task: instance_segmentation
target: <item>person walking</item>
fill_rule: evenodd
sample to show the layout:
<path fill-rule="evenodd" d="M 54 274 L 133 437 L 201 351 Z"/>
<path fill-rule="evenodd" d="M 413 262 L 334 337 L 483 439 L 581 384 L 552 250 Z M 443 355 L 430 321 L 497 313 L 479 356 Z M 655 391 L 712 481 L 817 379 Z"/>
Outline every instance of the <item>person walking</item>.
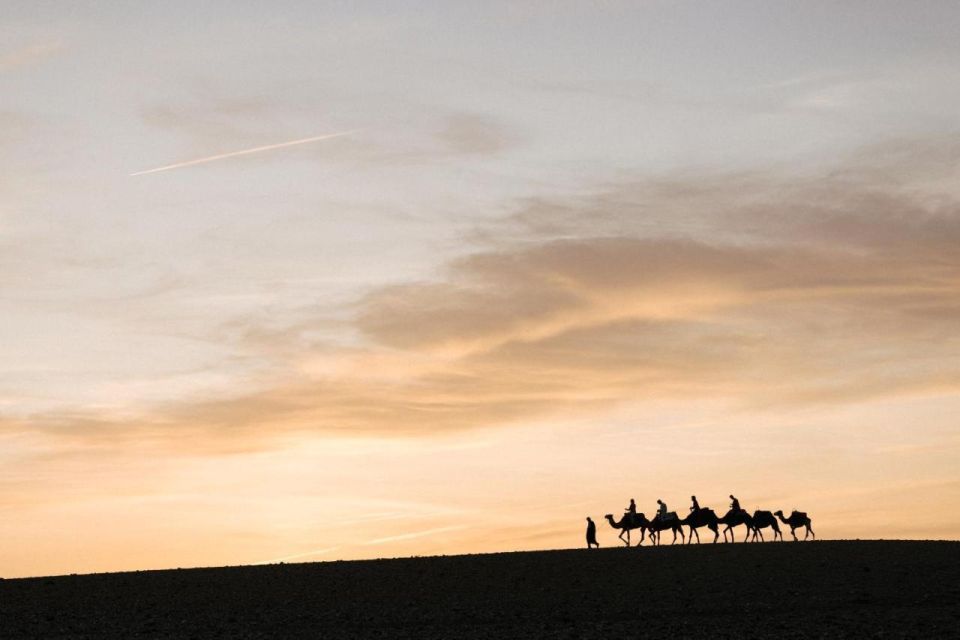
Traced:
<path fill-rule="evenodd" d="M 596 526 L 593 520 L 589 517 L 587 517 L 586 541 L 589 549 L 594 547 L 599 548 L 600 546 L 596 538 Z"/>

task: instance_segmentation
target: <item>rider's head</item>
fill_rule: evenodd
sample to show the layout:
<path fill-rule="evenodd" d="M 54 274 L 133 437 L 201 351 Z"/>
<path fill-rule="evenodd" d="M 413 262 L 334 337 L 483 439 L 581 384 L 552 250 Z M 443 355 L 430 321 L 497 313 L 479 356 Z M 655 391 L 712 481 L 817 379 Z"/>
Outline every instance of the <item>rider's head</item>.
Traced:
<path fill-rule="evenodd" d="M 691 500 L 696 500 L 696 496 L 691 496 Z"/>
<path fill-rule="evenodd" d="M 659 504 L 663 504 L 662 500 L 660 499 L 658 499 L 657 502 Z"/>

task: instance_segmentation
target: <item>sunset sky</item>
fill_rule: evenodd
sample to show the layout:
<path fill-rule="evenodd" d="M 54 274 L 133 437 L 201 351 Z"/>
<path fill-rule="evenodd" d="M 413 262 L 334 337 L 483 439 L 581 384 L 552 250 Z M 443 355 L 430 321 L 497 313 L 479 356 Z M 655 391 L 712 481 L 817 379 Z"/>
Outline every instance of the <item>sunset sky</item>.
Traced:
<path fill-rule="evenodd" d="M 631 497 L 650 515 L 658 498 L 685 512 L 691 495 L 721 512 L 735 493 L 746 509 L 805 509 L 821 538 L 960 538 L 960 5 L 954 2 L 615 2 L 75 2 L 3 0 L 0 24 L 0 576 L 573 547 L 582 546 L 585 515 L 597 519 L 602 546 L 618 542 L 602 515 L 621 513 Z"/>

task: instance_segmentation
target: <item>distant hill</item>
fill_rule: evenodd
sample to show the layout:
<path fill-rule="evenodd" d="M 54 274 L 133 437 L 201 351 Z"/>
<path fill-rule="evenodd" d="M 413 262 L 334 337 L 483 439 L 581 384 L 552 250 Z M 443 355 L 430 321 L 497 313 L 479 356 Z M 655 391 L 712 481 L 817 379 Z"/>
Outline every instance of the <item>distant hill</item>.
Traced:
<path fill-rule="evenodd" d="M 806 543 L 731 544 L 554 551 L 88 575 L 0 581 L 0 638 L 490 638 L 537 637 L 622 639 L 639 635 L 659 638 L 960 637 L 960 542 L 825 541 Z"/>

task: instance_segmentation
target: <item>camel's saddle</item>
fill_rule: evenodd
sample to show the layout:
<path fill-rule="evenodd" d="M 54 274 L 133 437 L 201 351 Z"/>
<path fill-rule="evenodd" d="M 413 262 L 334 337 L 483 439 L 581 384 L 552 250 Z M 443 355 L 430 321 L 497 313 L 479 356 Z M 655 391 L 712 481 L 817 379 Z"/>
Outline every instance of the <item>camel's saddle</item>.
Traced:
<path fill-rule="evenodd" d="M 676 511 L 671 511 L 664 514 L 658 514 L 657 519 L 662 522 L 668 522 L 674 520 L 678 518 Z"/>

